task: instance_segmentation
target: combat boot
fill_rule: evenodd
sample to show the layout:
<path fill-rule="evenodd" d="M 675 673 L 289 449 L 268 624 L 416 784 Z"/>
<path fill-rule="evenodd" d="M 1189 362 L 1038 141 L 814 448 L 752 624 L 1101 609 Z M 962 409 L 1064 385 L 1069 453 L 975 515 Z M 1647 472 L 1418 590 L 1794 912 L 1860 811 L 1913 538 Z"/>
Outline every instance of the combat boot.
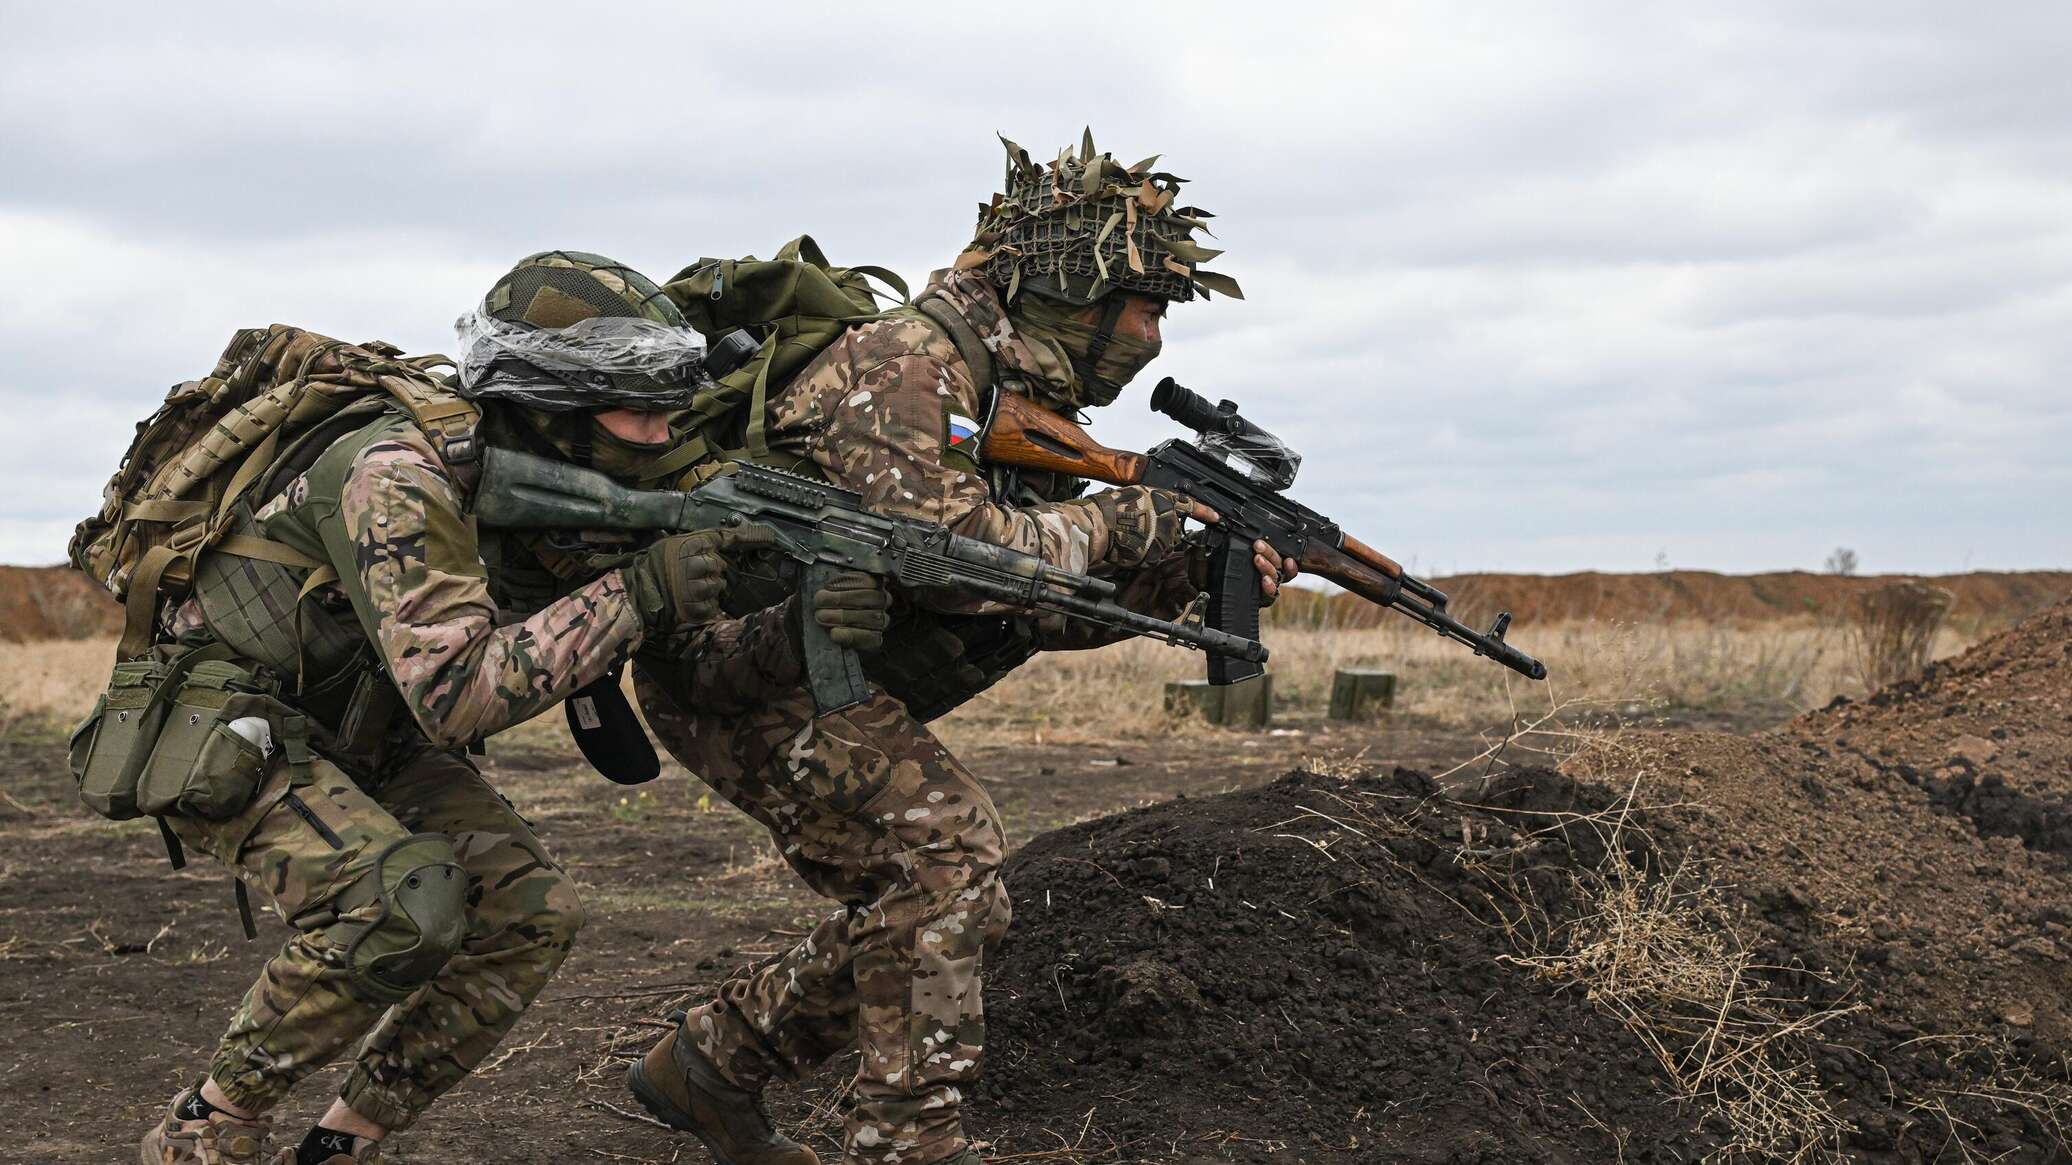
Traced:
<path fill-rule="evenodd" d="M 627 1070 L 627 1086 L 650 1114 L 670 1127 L 696 1136 L 719 1165 L 819 1165 L 819 1158 L 811 1149 L 783 1136 L 773 1128 L 761 1106 L 760 1095 L 728 1084 L 713 1062 L 683 1037 L 682 1014 L 673 1015 L 679 1026 Z"/>
<path fill-rule="evenodd" d="M 338 1143 L 329 1146 L 332 1151 L 322 1161 L 322 1165 L 379 1165 L 383 1161 L 379 1141 L 337 1133 Z M 280 1150 L 269 1160 L 268 1165 L 297 1165 L 299 1146 L 290 1146 Z M 326 1138 L 332 1136 L 329 1130 L 324 1130 Z"/>
<path fill-rule="evenodd" d="M 180 1112 L 195 1090 L 189 1088 L 178 1096 L 162 1121 L 148 1132 L 140 1145 L 140 1165 L 262 1165 L 264 1146 L 271 1129 L 271 1118 L 263 1115 L 246 1121 L 217 1110 L 204 1119 L 182 1119 Z"/>

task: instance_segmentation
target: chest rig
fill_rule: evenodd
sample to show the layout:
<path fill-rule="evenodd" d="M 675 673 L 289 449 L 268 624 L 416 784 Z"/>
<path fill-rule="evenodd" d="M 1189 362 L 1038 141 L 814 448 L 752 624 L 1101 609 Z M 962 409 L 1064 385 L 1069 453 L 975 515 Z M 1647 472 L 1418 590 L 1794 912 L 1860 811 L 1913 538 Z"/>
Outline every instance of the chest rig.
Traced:
<path fill-rule="evenodd" d="M 1039 640 L 1033 619 L 1019 615 L 942 613 L 905 604 L 896 610 L 882 649 L 863 658 L 866 678 L 903 702 L 914 717 L 924 722 L 940 717 L 997 683 L 1037 653 Z M 994 392 L 1015 390 L 998 372 L 994 359 L 974 329 L 949 303 L 925 293 L 908 309 L 929 319 L 952 340 L 978 391 L 981 415 L 986 414 Z M 773 554 L 734 562 L 724 608 L 730 616 L 746 615 L 784 600 L 799 589 L 797 564 Z M 1085 480 L 1058 474 L 980 465 L 996 502 L 1019 508 L 1074 499 L 1085 491 Z M 810 459 L 787 460 L 779 467 L 814 476 L 824 476 Z"/>

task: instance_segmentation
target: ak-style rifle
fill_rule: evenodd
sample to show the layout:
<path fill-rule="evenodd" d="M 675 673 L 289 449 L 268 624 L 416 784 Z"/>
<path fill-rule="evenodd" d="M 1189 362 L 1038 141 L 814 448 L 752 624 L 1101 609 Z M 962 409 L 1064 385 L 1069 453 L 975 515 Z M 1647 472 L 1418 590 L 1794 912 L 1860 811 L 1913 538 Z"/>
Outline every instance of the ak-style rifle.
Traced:
<path fill-rule="evenodd" d="M 1486 633 L 1462 625 L 1447 612 L 1448 595 L 1409 574 L 1394 560 L 1346 533 L 1334 521 L 1284 496 L 1299 470 L 1300 456 L 1282 441 L 1242 417 L 1231 400 L 1214 405 L 1167 377 L 1155 387 L 1150 406 L 1198 433 L 1196 443 L 1168 439 L 1144 455 L 1102 446 L 1071 421 L 1008 392 L 997 392 L 981 434 L 980 459 L 988 464 L 1057 472 L 1116 485 L 1140 484 L 1179 492 L 1217 511 L 1221 520 L 1204 531 L 1210 542 L 1210 589 L 1205 625 L 1247 641 L 1258 639 L 1260 599 L 1253 544 L 1263 539 L 1281 556 L 1371 602 L 1391 608 L 1529 678 L 1545 679 L 1545 665 L 1503 641 L 1512 616 L 1502 612 Z M 1263 670 L 1258 660 L 1226 655 L 1208 659 L 1209 682 L 1226 685 L 1253 677 Z"/>
<path fill-rule="evenodd" d="M 813 479 L 748 464 L 735 465 L 688 491 L 629 489 L 596 471 L 512 450 L 486 449 L 474 514 L 484 526 L 529 529 L 692 531 L 756 523 L 776 532 L 776 550 L 804 565 L 801 595 L 810 596 L 836 571 L 863 571 L 908 587 L 942 588 L 991 600 L 1018 610 L 1051 612 L 1254 664 L 1268 657 L 1257 637 L 1157 619 L 1116 604 L 1114 583 L 1047 564 L 1039 557 L 957 535 L 935 523 L 870 513 L 858 494 Z M 870 697 L 861 662 L 854 651 L 837 645 L 811 615 L 800 620 L 809 682 L 821 714 L 855 705 Z"/>

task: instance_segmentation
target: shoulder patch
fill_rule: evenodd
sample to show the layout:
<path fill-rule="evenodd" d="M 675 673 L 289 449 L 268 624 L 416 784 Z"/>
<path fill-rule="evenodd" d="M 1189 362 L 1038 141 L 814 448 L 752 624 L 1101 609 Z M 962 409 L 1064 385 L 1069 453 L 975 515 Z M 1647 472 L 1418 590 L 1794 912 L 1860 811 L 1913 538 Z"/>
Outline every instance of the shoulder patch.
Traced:
<path fill-rule="evenodd" d="M 956 449 L 975 456 L 977 449 L 977 440 L 980 427 L 976 421 L 954 410 L 945 410 L 945 448 Z"/>

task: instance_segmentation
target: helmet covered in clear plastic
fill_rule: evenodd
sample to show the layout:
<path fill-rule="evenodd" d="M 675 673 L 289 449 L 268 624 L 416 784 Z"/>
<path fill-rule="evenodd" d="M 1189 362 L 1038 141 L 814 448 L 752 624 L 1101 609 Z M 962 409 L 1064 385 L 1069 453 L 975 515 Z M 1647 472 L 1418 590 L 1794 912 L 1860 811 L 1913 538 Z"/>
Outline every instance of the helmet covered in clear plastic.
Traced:
<path fill-rule="evenodd" d="M 619 408 L 666 412 L 687 407 L 703 378 L 704 341 L 657 285 L 639 272 L 606 257 L 588 252 L 557 250 L 527 256 L 493 286 L 478 308 L 455 321 L 459 339 L 460 394 L 471 399 L 505 400 L 528 409 L 548 413 Z"/>
<path fill-rule="evenodd" d="M 1207 233 L 1208 211 L 1175 205 L 1182 179 L 1154 168 L 1157 155 L 1126 167 L 1108 153 L 1097 153 L 1089 129 L 1076 152 L 1068 146 L 1049 163 L 1035 164 L 1025 149 L 1002 137 L 1007 153 L 1005 190 L 981 206 L 975 238 L 956 262 L 959 269 L 981 268 L 1010 304 L 1025 291 L 1076 306 L 1089 305 L 1116 291 L 1182 301 L 1213 292 L 1243 298 L 1235 279 L 1199 268 L 1223 252 L 1196 244 L 1193 232 Z"/>

